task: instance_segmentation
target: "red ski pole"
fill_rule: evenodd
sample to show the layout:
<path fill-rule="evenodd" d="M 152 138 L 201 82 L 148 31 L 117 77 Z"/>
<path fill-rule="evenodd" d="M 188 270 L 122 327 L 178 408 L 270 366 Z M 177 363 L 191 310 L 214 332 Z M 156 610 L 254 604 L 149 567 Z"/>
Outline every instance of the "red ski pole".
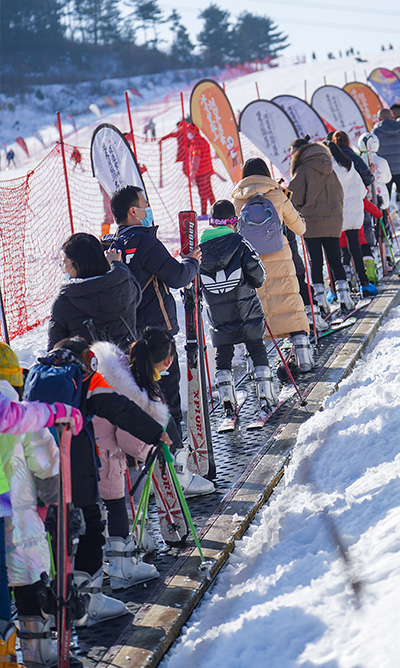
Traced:
<path fill-rule="evenodd" d="M 316 326 L 314 309 L 313 298 L 311 287 L 310 278 L 308 269 L 307 256 L 305 244 L 303 235 L 301 235 L 301 239 L 302 243 L 304 259 L 305 268 L 307 280 L 307 284 L 309 296 L 313 324 L 314 334 L 314 343 L 317 347 L 318 342 Z"/>
<path fill-rule="evenodd" d="M 307 405 L 307 401 L 303 397 L 300 392 L 298 387 L 294 379 L 287 363 L 272 332 L 266 320 L 264 318 L 266 327 L 279 355 L 289 377 L 291 382 L 293 385 L 301 401 L 301 405 L 305 407 L 308 413 Z"/>

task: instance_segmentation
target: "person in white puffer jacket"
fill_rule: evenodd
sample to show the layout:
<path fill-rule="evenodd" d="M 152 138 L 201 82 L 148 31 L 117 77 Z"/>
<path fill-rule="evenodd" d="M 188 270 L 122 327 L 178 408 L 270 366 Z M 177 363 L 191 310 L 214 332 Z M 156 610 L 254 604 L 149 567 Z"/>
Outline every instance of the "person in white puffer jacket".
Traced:
<path fill-rule="evenodd" d="M 364 297 L 370 297 L 377 294 L 377 289 L 368 279 L 366 272 L 359 240 L 359 230 L 362 228 L 364 220 L 364 206 L 363 201 L 367 193 L 367 190 L 360 175 L 356 170 L 350 158 L 343 153 L 338 145 L 329 141 L 325 141 L 332 155 L 333 168 L 342 186 L 344 195 L 343 206 L 343 221 L 342 236 L 344 232 L 347 242 L 348 250 L 353 258 L 356 270 L 361 286 L 361 292 Z M 345 261 L 344 253 L 342 248 L 342 262 L 346 270 L 346 275 L 350 263 Z M 351 278 L 351 270 L 349 267 L 349 273 L 348 278 Z"/>

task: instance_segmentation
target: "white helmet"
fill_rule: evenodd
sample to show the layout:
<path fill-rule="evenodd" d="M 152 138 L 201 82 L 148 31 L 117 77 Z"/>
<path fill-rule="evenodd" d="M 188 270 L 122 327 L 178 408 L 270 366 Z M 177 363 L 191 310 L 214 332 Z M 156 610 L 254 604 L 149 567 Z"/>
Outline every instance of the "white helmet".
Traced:
<path fill-rule="evenodd" d="M 373 151 L 371 152 L 377 153 L 379 149 L 379 140 L 377 136 L 372 132 L 367 132 L 362 134 L 359 138 L 358 142 L 358 146 L 361 152 L 366 152 L 367 149 Z"/>

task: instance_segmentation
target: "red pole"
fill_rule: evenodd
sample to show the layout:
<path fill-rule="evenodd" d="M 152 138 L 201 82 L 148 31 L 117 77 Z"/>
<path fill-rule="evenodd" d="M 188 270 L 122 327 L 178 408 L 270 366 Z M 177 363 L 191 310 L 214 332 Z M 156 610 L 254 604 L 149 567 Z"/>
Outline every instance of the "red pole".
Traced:
<path fill-rule="evenodd" d="M 256 80 L 255 84 L 258 98 L 260 101 L 260 95 L 259 90 L 258 83 Z"/>
<path fill-rule="evenodd" d="M 134 154 L 137 155 L 136 153 L 136 149 L 133 131 L 132 119 L 131 114 L 129 99 L 128 91 L 125 91 L 125 97 L 126 103 L 129 122 L 130 128 L 131 140 Z"/>
<path fill-rule="evenodd" d="M 60 113 L 56 112 L 57 119 L 57 123 L 59 134 L 61 151 L 63 166 L 66 188 L 67 199 L 69 215 L 70 220 L 71 234 L 74 234 L 74 229 L 72 211 L 70 193 L 68 180 L 64 143 L 63 139 L 61 122 Z"/>
<path fill-rule="evenodd" d="M 159 186 L 160 188 L 163 187 L 163 170 L 162 157 L 163 159 L 162 152 L 162 142 L 160 139 L 159 144 L 159 152 L 160 172 L 160 177 Z"/>
<path fill-rule="evenodd" d="M 264 318 L 266 327 L 279 355 L 289 377 L 301 401 L 301 406 L 306 406 L 307 402 L 302 396 L 294 380 L 293 376 L 285 359 L 273 334 L 266 320 Z"/>
<path fill-rule="evenodd" d="M 207 377 L 209 388 L 210 398 L 212 409 L 214 409 L 212 390 L 210 375 L 209 362 L 208 358 L 207 347 L 204 330 L 203 321 L 202 322 L 202 332 L 203 344 L 205 361 L 206 367 Z M 200 312 L 200 316 L 202 319 L 202 315 Z"/>
<path fill-rule="evenodd" d="M 181 92 L 180 95 L 181 100 L 182 120 L 183 133 L 184 139 L 185 157 L 187 168 L 187 173 L 189 190 L 190 204 L 190 208 L 193 212 L 193 205 L 192 188 L 190 175 L 189 162 L 189 157 L 187 136 L 186 125 L 184 111 L 184 107 L 183 92 Z"/>

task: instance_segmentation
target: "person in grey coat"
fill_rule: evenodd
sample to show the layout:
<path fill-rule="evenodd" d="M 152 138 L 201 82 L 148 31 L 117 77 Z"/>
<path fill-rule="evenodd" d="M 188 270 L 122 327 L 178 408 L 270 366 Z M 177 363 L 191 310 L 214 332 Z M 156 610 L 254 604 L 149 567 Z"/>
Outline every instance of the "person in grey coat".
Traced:
<path fill-rule="evenodd" d="M 379 139 L 379 147 L 378 154 L 388 161 L 392 174 L 392 179 L 387 185 L 390 196 L 393 184 L 396 183 L 397 195 L 397 200 L 400 201 L 400 121 L 394 119 L 391 110 L 387 109 L 381 109 L 378 114 L 379 122 L 373 127 L 373 132 Z"/>

